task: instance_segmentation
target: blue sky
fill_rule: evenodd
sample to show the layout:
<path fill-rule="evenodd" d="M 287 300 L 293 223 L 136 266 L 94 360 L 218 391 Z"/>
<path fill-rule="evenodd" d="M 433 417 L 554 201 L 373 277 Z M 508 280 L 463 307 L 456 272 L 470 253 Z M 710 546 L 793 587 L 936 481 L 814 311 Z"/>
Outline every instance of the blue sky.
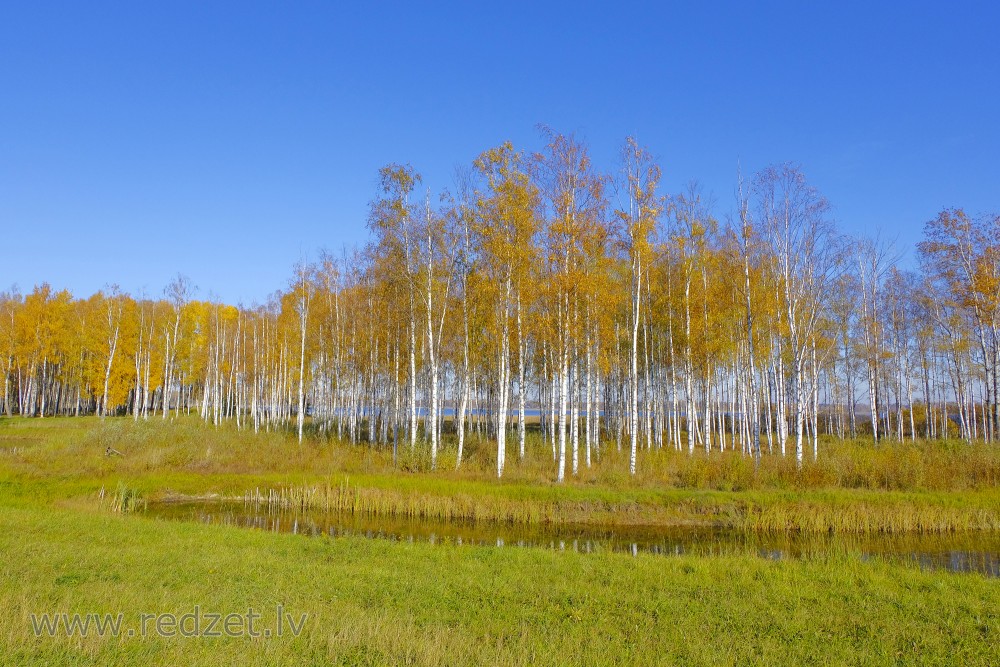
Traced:
<path fill-rule="evenodd" d="M 539 148 L 538 122 L 587 140 L 597 165 L 611 171 L 625 135 L 634 135 L 660 159 L 668 191 L 679 191 L 693 178 L 714 194 L 720 218 L 731 210 L 737 164 L 747 173 L 780 161 L 795 161 L 833 204 L 835 217 L 845 233 L 881 232 L 910 263 L 923 224 L 944 207 L 961 206 L 972 212 L 1000 211 L 1000 56 L 995 33 L 1000 14 L 994 3 L 536 3 L 250 3 L 5 3 L 0 16 L 0 287 L 16 283 L 25 291 L 42 280 L 84 296 L 113 281 L 132 292 L 158 295 L 176 272 L 186 273 L 199 288 L 199 297 L 251 303 L 286 285 L 295 261 L 366 241 L 365 219 L 381 164 L 411 161 L 435 192 L 450 185 L 454 168 L 506 139 L 527 150 Z"/>

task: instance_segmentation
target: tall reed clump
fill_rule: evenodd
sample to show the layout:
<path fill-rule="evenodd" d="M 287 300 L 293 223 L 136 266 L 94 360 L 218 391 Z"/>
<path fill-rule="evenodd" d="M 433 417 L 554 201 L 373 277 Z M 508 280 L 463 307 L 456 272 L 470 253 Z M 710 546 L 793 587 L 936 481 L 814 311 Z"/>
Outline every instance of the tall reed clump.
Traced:
<path fill-rule="evenodd" d="M 326 512 L 442 520 L 485 521 L 530 524 L 557 522 L 558 503 L 521 501 L 492 496 L 475 496 L 467 493 L 447 494 L 447 495 L 354 486 L 346 479 L 339 485 L 320 485 L 271 488 L 262 491 L 258 488 L 245 494 L 240 498 L 246 506 L 258 509 L 276 510 L 319 511 Z"/>
<path fill-rule="evenodd" d="M 138 489 L 131 487 L 120 481 L 119 480 L 116 490 L 110 497 L 109 502 L 109 506 L 112 512 L 120 513 L 124 514 L 139 511 L 145 511 L 148 507 L 148 501 Z M 105 497 L 105 491 L 103 486 L 99 494 L 102 504 L 104 503 Z"/>
<path fill-rule="evenodd" d="M 965 531 L 1000 531 L 1000 513 L 981 507 L 968 507 L 948 505 L 932 501 L 918 502 L 886 498 L 877 502 L 860 500 L 833 500 L 829 502 L 805 501 L 765 502 L 747 502 L 736 514 L 734 527 L 748 532 L 769 533 L 792 532 L 820 533 L 894 534 L 907 533 L 945 533 Z"/>
<path fill-rule="evenodd" d="M 254 511 L 310 511 L 445 521 L 494 522 L 513 524 L 583 524 L 617 526 L 712 526 L 752 533 L 779 533 L 784 532 L 872 534 L 885 533 L 938 533 L 962 531 L 1000 531 L 1000 512 L 992 495 L 960 503 L 947 502 L 941 495 L 862 493 L 839 491 L 807 495 L 779 492 L 751 492 L 737 496 L 712 492 L 705 494 L 653 497 L 640 501 L 623 496 L 619 499 L 563 499 L 519 498 L 462 491 L 433 492 L 352 486 L 346 478 L 341 484 L 255 489 L 237 498 Z"/>

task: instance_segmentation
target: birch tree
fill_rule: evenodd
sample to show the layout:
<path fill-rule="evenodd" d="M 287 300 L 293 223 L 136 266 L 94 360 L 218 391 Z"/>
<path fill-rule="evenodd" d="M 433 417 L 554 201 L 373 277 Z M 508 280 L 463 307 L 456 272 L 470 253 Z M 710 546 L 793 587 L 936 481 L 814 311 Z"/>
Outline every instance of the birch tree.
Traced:
<path fill-rule="evenodd" d="M 528 274 L 537 226 L 538 192 L 527 171 L 523 155 L 507 142 L 480 155 L 475 162 L 475 168 L 485 181 L 485 189 L 477 194 L 477 231 L 484 256 L 484 269 L 492 284 L 492 298 L 497 340 L 494 352 L 496 363 L 495 381 L 498 395 L 496 418 L 497 456 L 497 476 L 501 477 L 504 471 L 511 381 L 511 320 L 519 311 Z"/>
<path fill-rule="evenodd" d="M 628 426 L 630 442 L 629 471 L 633 476 L 636 472 L 639 421 L 638 408 L 639 375 L 638 362 L 638 334 L 641 315 L 643 280 L 651 260 L 650 238 L 654 231 L 664 206 L 664 198 L 657 192 L 662 173 L 649 152 L 630 136 L 626 141 L 621 154 L 621 176 L 617 186 L 620 204 L 615 213 L 630 269 L 631 279 L 629 390 Z"/>
<path fill-rule="evenodd" d="M 781 283 L 780 295 L 788 333 L 786 343 L 791 359 L 791 390 L 794 402 L 795 443 L 797 465 L 802 466 L 806 403 L 806 366 L 809 356 L 810 342 L 816 331 L 822 309 L 823 298 L 838 273 L 841 250 L 828 216 L 830 204 L 807 181 L 797 166 L 786 164 L 763 169 L 755 178 L 754 189 L 757 197 L 759 214 L 770 248 L 775 258 Z"/>

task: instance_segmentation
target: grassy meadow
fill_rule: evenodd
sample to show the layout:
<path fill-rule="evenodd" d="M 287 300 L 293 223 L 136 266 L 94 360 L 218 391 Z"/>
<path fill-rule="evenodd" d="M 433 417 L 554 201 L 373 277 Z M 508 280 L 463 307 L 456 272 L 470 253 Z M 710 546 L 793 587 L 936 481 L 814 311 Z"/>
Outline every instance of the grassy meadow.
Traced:
<path fill-rule="evenodd" d="M 977 574 L 955 574 L 848 554 L 771 562 L 752 553 L 721 557 L 585 554 L 544 550 L 417 544 L 355 538 L 315 538 L 156 519 L 120 509 L 171 498 L 269 496 L 283 504 L 376 514 L 525 522 L 673 525 L 710 524 L 748 531 L 881 532 L 1000 531 L 1000 452 L 993 446 L 956 443 L 885 444 L 821 442 L 820 459 L 797 470 L 791 457 L 765 456 L 759 471 L 739 453 L 641 452 L 639 475 L 628 477 L 626 457 L 608 442 L 592 466 L 562 485 L 556 484 L 549 446 L 534 435 L 524 463 L 511 450 L 504 480 L 495 480 L 490 443 L 470 442 L 462 468 L 455 471 L 453 443 L 447 442 L 434 472 L 425 454 L 402 448 L 397 466 L 391 453 L 312 437 L 300 445 L 286 432 L 258 434 L 186 420 L 68 419 L 0 419 L 0 605 L 0 664 L 777 664 L 997 664 L 1000 660 L 1000 593 L 994 581 Z M 125 628 L 136 628 L 141 614 L 260 610 L 267 628 L 279 603 L 294 616 L 308 615 L 300 635 L 275 637 L 32 636 L 32 613 L 122 613 Z"/>

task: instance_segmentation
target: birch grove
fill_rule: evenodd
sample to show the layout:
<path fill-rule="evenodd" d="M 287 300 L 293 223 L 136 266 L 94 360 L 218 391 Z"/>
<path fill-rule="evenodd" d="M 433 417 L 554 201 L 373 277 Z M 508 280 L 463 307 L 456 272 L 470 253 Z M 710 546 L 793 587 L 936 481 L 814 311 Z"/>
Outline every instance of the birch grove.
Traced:
<path fill-rule="evenodd" d="M 613 448 L 633 475 L 642 468 L 644 452 L 668 447 L 699 457 L 733 448 L 758 462 L 762 456 L 820 456 L 820 438 L 869 438 L 873 442 L 925 438 L 993 441 L 1000 423 L 1000 217 L 947 209 L 927 223 L 912 271 L 898 265 L 889 248 L 872 239 L 847 239 L 836 229 L 828 202 L 797 166 L 781 163 L 736 181 L 734 203 L 716 204 L 696 187 L 666 193 L 661 165 L 634 138 L 625 141 L 619 164 L 598 171 L 583 141 L 545 128 L 543 149 L 531 154 L 505 142 L 481 153 L 450 193 L 418 192 L 424 180 L 409 164 L 384 166 L 370 206 L 367 246 L 296 265 L 287 287 L 262 304 L 240 305 L 200 300 L 190 281 L 180 275 L 157 297 L 128 294 L 113 286 L 84 299 L 42 283 L 23 295 L 16 287 L 0 295 L 0 407 L 7 416 L 126 415 L 135 420 L 191 418 L 258 431 L 287 430 L 302 440 L 331 438 L 390 451 L 401 464 L 426 454 L 433 469 L 446 453 L 456 468 L 473 453 L 503 477 L 505 467 L 530 458 L 550 458 L 555 480 L 577 475 Z"/>

